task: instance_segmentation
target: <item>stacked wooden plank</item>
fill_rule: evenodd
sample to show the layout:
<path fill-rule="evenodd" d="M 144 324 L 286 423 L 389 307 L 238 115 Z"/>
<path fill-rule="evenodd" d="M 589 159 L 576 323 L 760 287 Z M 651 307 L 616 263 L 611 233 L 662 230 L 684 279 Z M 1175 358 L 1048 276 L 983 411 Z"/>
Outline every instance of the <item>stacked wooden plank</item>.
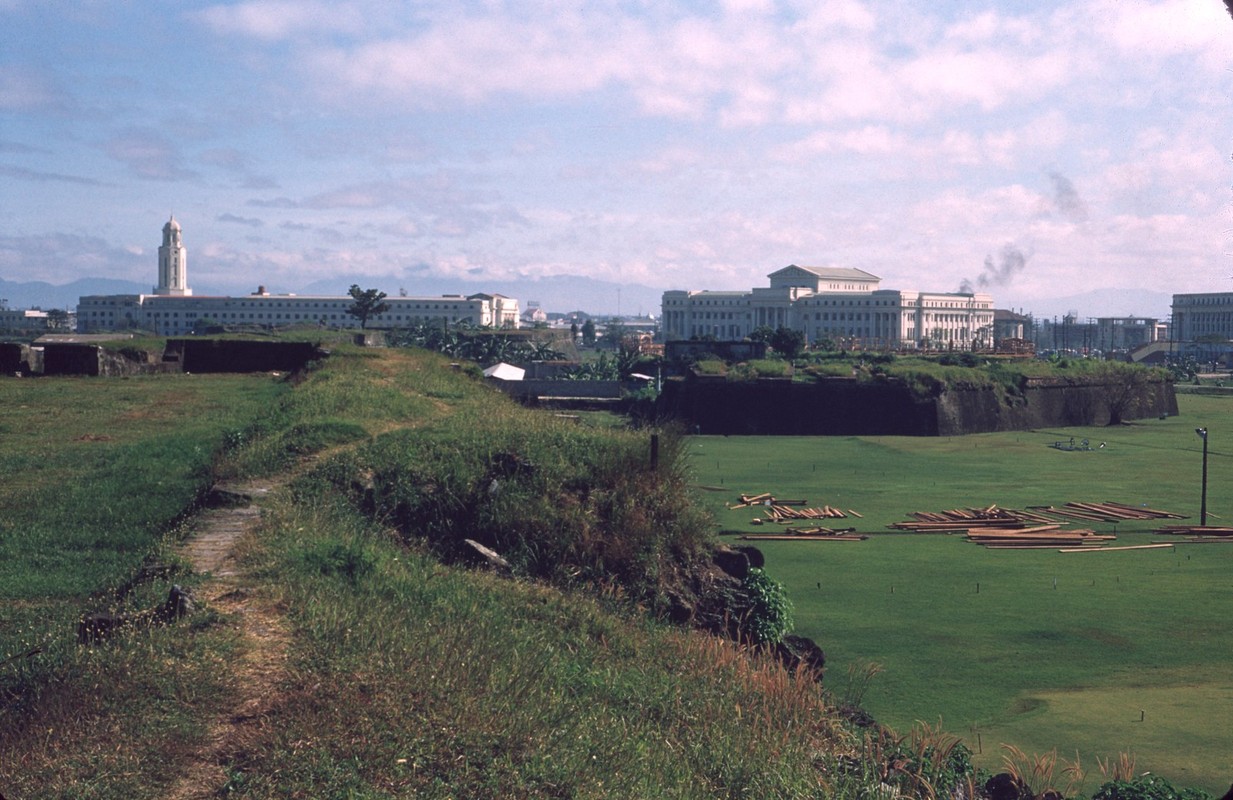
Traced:
<path fill-rule="evenodd" d="M 1233 527 L 1221 526 L 1175 525 L 1160 527 L 1153 532 L 1158 534 L 1190 537 L 1190 541 L 1226 541 L 1233 542 Z"/>
<path fill-rule="evenodd" d="M 1029 510 L 1059 518 L 1090 522 L 1111 523 L 1134 520 L 1173 519 L 1184 519 L 1185 516 L 1146 507 L 1106 501 L 1101 503 L 1069 502 L 1060 507 L 1054 506 L 1031 506 Z"/>
<path fill-rule="evenodd" d="M 1109 534 L 1098 534 L 1090 530 L 1062 530 L 1060 525 L 1054 524 L 1018 529 L 1006 529 L 968 530 L 967 540 L 989 548 L 1006 549 L 1035 549 L 1064 547 L 1068 548 L 1083 547 L 1099 547 L 1106 542 L 1115 540 L 1116 536 Z"/>
<path fill-rule="evenodd" d="M 751 507 L 760 507 L 766 517 L 775 522 L 785 524 L 798 520 L 843 519 L 850 515 L 859 517 L 860 515 L 852 511 L 845 512 L 838 508 L 827 505 L 819 507 L 807 507 L 807 500 L 789 500 L 777 498 L 770 493 L 764 493 L 753 495 L 740 495 L 737 503 L 727 505 L 732 510 Z"/>
<path fill-rule="evenodd" d="M 855 533 L 851 528 L 840 531 L 823 528 L 812 528 L 810 529 L 797 529 L 778 534 L 744 534 L 739 538 L 746 540 L 840 541 L 862 541 L 867 539 L 868 535 Z"/>
<path fill-rule="evenodd" d="M 819 519 L 841 519 L 847 516 L 842 510 L 826 505 L 815 508 L 803 508 L 797 509 L 783 504 L 772 504 L 766 507 L 765 512 L 768 516 L 777 521 L 786 520 Z"/>
<path fill-rule="evenodd" d="M 1031 523 L 1037 524 L 1054 522 L 1029 513 L 1001 508 L 995 504 L 984 508 L 953 509 L 939 512 L 916 511 L 909 514 L 911 519 L 889 525 L 893 529 L 915 532 L 964 532 L 976 529 L 990 529 L 997 528 L 1006 529 L 1025 528 Z"/>

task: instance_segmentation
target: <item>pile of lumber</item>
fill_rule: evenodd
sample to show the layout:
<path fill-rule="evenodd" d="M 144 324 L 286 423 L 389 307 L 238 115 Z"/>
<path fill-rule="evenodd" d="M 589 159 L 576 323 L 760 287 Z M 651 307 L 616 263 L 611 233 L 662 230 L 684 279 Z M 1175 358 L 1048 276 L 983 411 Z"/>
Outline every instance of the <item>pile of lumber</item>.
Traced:
<path fill-rule="evenodd" d="M 1175 519 L 1184 519 L 1186 516 L 1141 506 L 1134 506 L 1113 502 L 1090 503 L 1080 502 L 1069 502 L 1060 507 L 1052 506 L 1030 506 L 1029 510 L 1059 518 L 1078 520 L 1088 522 L 1113 523 L 1131 520 Z"/>
<path fill-rule="evenodd" d="M 1101 547 L 1104 543 L 1117 539 L 1113 534 L 1098 534 L 1090 530 L 1062 530 L 1060 525 L 1053 524 L 1017 529 L 984 529 L 968 530 L 967 540 L 989 548 L 1006 549 L 1036 549 L 1062 547 L 1072 548 L 1081 547 Z"/>
<path fill-rule="evenodd" d="M 726 506 L 732 510 L 756 506 L 762 508 L 765 515 L 772 521 L 785 524 L 797 520 L 842 519 L 850 516 L 861 517 L 857 512 L 850 510 L 846 512 L 838 508 L 827 505 L 819 507 L 807 507 L 807 500 L 788 500 L 776 498 L 770 492 L 756 495 L 740 495 L 737 503 Z"/>
<path fill-rule="evenodd" d="M 1030 524 L 1051 524 L 1055 521 L 1031 513 L 1001 508 L 995 504 L 984 508 L 953 509 L 939 512 L 916 511 L 909 514 L 910 520 L 894 523 L 887 527 L 894 529 L 915 532 L 964 532 L 977 529 L 1024 529 Z"/>
<path fill-rule="evenodd" d="M 1159 528 L 1153 531 L 1157 534 L 1181 536 L 1189 536 L 1191 541 L 1233 541 L 1233 527 L 1217 526 L 1172 525 Z"/>
<path fill-rule="evenodd" d="M 1042 525 L 1055 525 L 1060 522 L 1077 521 L 1092 523 L 1115 523 L 1132 520 L 1185 519 L 1183 515 L 1146 507 L 1113 502 L 1090 503 L 1086 502 L 1068 502 L 1061 506 L 1030 506 L 1025 510 L 1008 509 L 993 505 L 983 508 L 954 509 L 940 512 L 912 511 L 910 520 L 892 524 L 890 528 L 915 532 L 963 532 L 968 530 L 989 528 L 1018 529 Z"/>
<path fill-rule="evenodd" d="M 857 534 L 853 528 L 833 529 L 822 527 L 812 527 L 808 528 L 790 529 L 781 533 L 771 534 L 744 534 L 740 538 L 746 540 L 789 540 L 822 541 L 863 541 L 869 537 L 864 534 Z"/>
<path fill-rule="evenodd" d="M 840 519 L 848 517 L 842 510 L 826 505 L 815 508 L 796 508 L 786 505 L 772 504 L 765 507 L 765 514 L 775 521 L 814 519 Z"/>

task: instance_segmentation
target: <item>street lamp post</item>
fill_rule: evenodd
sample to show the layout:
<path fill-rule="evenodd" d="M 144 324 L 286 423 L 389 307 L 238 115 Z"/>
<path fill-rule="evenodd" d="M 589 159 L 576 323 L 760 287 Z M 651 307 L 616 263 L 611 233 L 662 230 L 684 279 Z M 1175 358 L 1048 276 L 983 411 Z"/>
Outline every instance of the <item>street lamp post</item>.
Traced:
<path fill-rule="evenodd" d="M 1206 427 L 1196 428 L 1195 432 L 1203 439 L 1202 466 L 1201 495 L 1201 513 L 1200 526 L 1206 526 L 1207 512 L 1207 475 L 1208 453 L 1208 432 Z"/>

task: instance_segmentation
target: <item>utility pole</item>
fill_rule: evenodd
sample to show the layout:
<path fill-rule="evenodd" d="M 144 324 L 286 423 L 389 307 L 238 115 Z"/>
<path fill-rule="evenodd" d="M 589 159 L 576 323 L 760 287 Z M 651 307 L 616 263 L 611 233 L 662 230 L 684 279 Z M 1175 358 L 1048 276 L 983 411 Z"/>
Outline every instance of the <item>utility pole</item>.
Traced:
<path fill-rule="evenodd" d="M 1203 439 L 1202 464 L 1201 495 L 1201 516 L 1200 525 L 1205 528 L 1207 517 L 1207 476 L 1208 454 L 1208 431 L 1206 427 L 1195 428 L 1195 432 Z"/>

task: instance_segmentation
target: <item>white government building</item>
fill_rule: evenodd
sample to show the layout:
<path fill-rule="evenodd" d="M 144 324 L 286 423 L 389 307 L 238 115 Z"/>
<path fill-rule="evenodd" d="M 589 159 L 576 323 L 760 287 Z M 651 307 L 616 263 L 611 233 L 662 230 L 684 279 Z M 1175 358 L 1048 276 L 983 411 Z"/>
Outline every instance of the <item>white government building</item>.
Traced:
<path fill-rule="evenodd" d="M 1233 340 L 1233 293 L 1229 292 L 1176 294 L 1172 296 L 1172 313 L 1173 339 L 1186 342 L 1195 341 L 1201 338 L 1224 340 Z"/>
<path fill-rule="evenodd" d="M 180 224 L 172 217 L 163 227 L 163 243 L 159 249 L 158 284 L 151 294 L 82 296 L 77 307 L 77 332 L 84 333 L 133 328 L 153 331 L 157 335 L 182 335 L 192 331 L 198 320 L 207 319 L 221 325 L 254 325 L 273 328 L 295 325 L 317 325 L 336 328 L 359 328 L 360 321 L 346 312 L 354 302 L 350 296 L 271 295 L 262 287 L 248 296 L 194 296 L 187 279 L 187 251 L 182 241 Z M 368 320 L 369 327 L 393 328 L 422 323 L 466 323 L 478 327 L 519 328 L 518 301 L 500 294 L 482 294 L 417 297 L 400 296 L 384 298 L 389 310 Z"/>
<path fill-rule="evenodd" d="M 667 340 L 712 337 L 718 340 L 742 340 L 758 327 L 785 327 L 802 332 L 810 343 L 826 339 L 869 348 L 904 349 L 926 348 L 966 350 L 993 346 L 993 298 L 984 293 L 933 293 L 879 288 L 882 279 L 860 269 L 790 265 L 768 275 L 771 286 L 744 291 L 668 291 L 663 294 L 663 331 Z"/>

